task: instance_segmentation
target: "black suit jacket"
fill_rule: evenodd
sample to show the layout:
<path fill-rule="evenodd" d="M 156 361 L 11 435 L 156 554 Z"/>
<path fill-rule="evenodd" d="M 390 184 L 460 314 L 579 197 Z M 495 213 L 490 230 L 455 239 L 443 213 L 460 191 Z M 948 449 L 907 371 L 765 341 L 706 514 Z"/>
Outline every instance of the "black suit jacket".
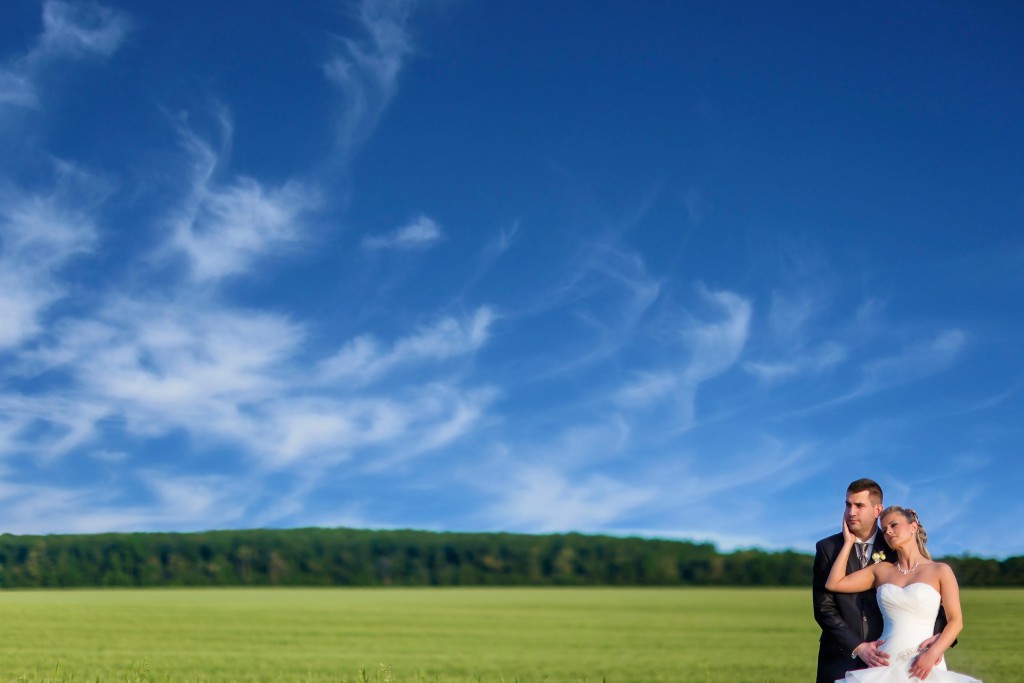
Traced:
<path fill-rule="evenodd" d="M 817 542 L 813 571 L 813 598 L 814 616 L 822 630 L 819 648 L 817 683 L 831 683 L 844 677 L 847 671 L 864 668 L 868 666 L 861 660 L 851 656 L 854 649 L 862 643 L 876 640 L 882 635 L 883 621 L 874 589 L 860 593 L 833 593 L 826 590 L 825 585 L 836 556 L 843 546 L 843 536 L 839 533 Z M 872 553 L 884 552 L 886 561 L 895 562 L 897 558 L 896 553 L 885 542 L 883 534 L 878 531 Z M 851 552 L 847 567 L 848 574 L 860 569 L 855 552 Z M 940 608 L 934 633 L 940 632 L 946 625 L 945 612 Z"/>

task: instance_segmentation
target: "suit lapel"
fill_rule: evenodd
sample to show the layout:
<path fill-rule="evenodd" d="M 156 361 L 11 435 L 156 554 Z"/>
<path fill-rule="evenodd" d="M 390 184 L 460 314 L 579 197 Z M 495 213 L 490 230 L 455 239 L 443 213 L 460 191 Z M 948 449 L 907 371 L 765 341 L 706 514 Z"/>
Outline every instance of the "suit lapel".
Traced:
<path fill-rule="evenodd" d="M 850 550 L 850 554 L 847 565 L 847 574 L 849 574 L 859 570 L 861 567 L 857 555 L 856 548 Z"/>

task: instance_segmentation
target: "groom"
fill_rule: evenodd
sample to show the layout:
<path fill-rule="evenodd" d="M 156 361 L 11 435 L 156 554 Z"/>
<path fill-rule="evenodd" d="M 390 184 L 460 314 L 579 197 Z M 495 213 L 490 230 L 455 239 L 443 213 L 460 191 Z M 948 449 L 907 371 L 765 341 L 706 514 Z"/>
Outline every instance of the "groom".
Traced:
<path fill-rule="evenodd" d="M 847 671 L 871 667 L 888 665 L 888 654 L 879 650 L 883 622 L 874 589 L 856 594 L 831 593 L 825 590 L 825 584 L 836 556 L 844 544 L 841 532 L 817 542 L 813 571 L 813 596 L 814 616 L 821 629 L 816 683 L 831 683 L 845 677 Z M 850 554 L 847 571 L 851 573 L 873 562 L 896 562 L 896 554 L 887 544 L 877 525 L 883 509 L 881 487 L 871 479 L 858 479 L 849 485 L 846 496 L 845 521 L 857 539 L 854 552 Z M 940 609 L 935 631 L 940 632 L 946 623 L 944 612 Z"/>

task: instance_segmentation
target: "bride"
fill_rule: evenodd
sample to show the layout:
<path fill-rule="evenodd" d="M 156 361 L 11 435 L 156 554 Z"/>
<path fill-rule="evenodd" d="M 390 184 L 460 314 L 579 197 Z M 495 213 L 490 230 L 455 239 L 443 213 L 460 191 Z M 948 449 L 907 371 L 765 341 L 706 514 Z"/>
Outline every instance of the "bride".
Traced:
<path fill-rule="evenodd" d="M 836 683 L 898 683 L 927 679 L 931 683 L 981 683 L 977 679 L 947 670 L 942 657 L 944 651 L 953 643 L 963 626 L 958 584 L 951 568 L 946 564 L 933 561 L 926 547 L 927 534 L 913 510 L 890 505 L 881 515 L 882 529 L 887 543 L 898 555 L 897 563 L 875 562 L 847 576 L 846 566 L 856 538 L 843 519 L 843 546 L 836 558 L 826 584 L 826 589 L 833 592 L 854 593 L 877 587 L 877 595 L 884 622 L 881 649 L 890 655 L 891 665 L 851 671 Z M 927 650 L 918 653 L 918 644 L 930 638 L 940 603 L 946 612 L 947 624 Z"/>

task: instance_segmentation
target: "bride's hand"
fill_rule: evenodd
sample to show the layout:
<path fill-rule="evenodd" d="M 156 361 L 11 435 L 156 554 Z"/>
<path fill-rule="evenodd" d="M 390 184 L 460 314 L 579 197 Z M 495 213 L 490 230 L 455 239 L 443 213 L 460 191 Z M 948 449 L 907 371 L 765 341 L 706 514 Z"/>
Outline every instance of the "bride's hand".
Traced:
<path fill-rule="evenodd" d="M 926 680 L 928 676 L 941 657 L 941 655 L 937 656 L 932 652 L 926 650 L 918 655 L 912 662 L 909 672 L 911 676 L 922 680 Z"/>
<path fill-rule="evenodd" d="M 847 544 L 852 545 L 857 538 L 849 528 L 844 514 L 842 521 L 842 532 L 844 543 Z"/>
<path fill-rule="evenodd" d="M 928 650 L 933 644 L 939 640 L 941 634 L 935 634 L 922 642 L 918 649 L 919 654 L 924 652 Z M 939 656 L 936 661 L 936 665 L 943 661 L 943 656 Z"/>

